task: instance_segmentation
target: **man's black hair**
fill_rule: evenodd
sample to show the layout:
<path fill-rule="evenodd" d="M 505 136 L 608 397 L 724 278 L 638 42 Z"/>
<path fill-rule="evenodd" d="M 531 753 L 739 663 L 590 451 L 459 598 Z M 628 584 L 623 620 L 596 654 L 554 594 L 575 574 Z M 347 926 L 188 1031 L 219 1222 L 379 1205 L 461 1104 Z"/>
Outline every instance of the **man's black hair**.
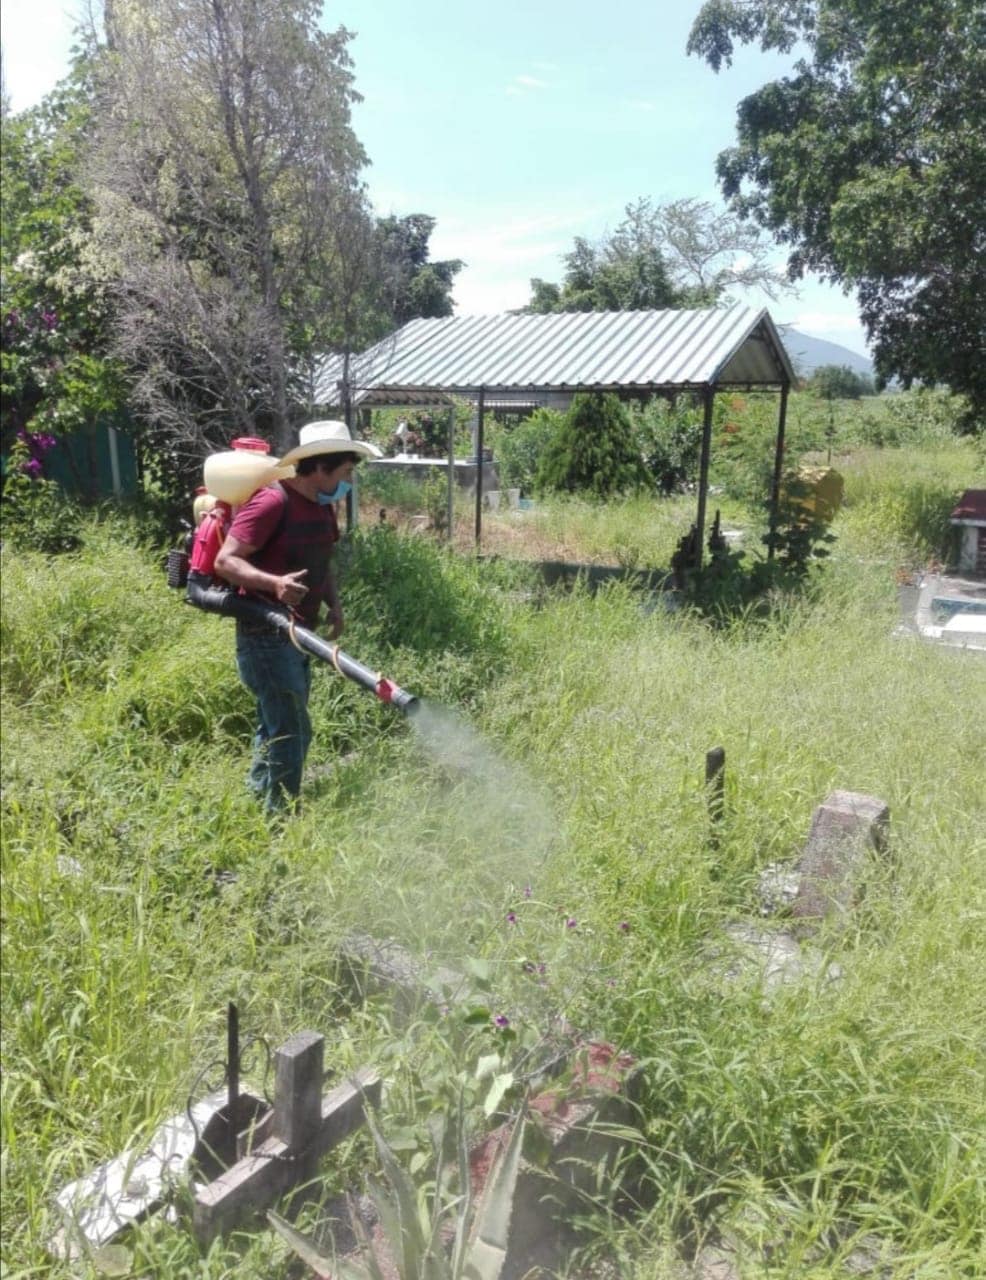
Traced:
<path fill-rule="evenodd" d="M 342 451 L 313 455 L 299 460 L 295 465 L 295 471 L 298 476 L 304 476 L 312 474 L 323 463 L 327 469 L 333 469 L 349 462 L 356 464 L 361 461 L 362 455 L 352 451 Z"/>

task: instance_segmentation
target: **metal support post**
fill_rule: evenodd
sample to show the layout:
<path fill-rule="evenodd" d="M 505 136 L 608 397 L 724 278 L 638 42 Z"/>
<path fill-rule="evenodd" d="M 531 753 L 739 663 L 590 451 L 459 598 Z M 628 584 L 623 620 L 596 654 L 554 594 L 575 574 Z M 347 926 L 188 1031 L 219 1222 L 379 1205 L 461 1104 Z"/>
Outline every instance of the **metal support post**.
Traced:
<path fill-rule="evenodd" d="M 769 521 L 768 562 L 774 558 L 775 546 L 775 538 L 779 515 L 781 480 L 784 460 L 786 421 L 789 385 L 785 383 L 781 387 L 778 427 L 775 450 L 775 456 L 771 490 Z"/>
<path fill-rule="evenodd" d="M 448 466 L 447 477 L 448 481 L 447 494 L 447 534 L 450 545 L 454 539 L 454 495 L 455 477 L 454 438 L 456 414 L 454 404 L 449 406 L 447 440 Z"/>
<path fill-rule="evenodd" d="M 698 503 L 696 519 L 696 533 L 694 569 L 698 572 L 702 566 L 704 546 L 704 534 L 706 515 L 709 464 L 710 458 L 713 409 L 715 390 L 713 386 L 705 387 L 703 395 L 704 405 L 703 431 L 701 448 Z"/>
<path fill-rule="evenodd" d="M 477 440 L 476 456 L 477 460 L 475 522 L 475 546 L 478 553 L 481 544 L 482 526 L 483 473 L 485 399 L 485 391 L 483 387 L 479 388 L 478 409 Z"/>

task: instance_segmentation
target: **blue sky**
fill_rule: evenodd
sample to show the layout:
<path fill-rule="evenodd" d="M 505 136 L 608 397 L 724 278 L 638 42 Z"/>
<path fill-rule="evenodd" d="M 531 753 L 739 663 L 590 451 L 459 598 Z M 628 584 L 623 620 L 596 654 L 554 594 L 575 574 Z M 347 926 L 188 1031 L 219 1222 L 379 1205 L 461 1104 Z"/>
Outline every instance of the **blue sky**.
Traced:
<path fill-rule="evenodd" d="M 372 162 L 366 177 L 379 214 L 425 212 L 437 218 L 431 256 L 461 258 L 468 264 L 457 279 L 455 294 L 459 314 L 494 312 L 526 303 L 531 276 L 559 280 L 563 269 L 560 259 L 577 235 L 598 239 L 620 222 L 625 205 L 645 195 L 657 203 L 689 196 L 720 203 L 715 180 L 715 155 L 733 142 L 736 103 L 768 79 L 782 74 L 789 61 L 741 49 L 732 68 L 717 75 L 684 50 L 697 5 L 657 0 L 505 0 L 485 6 L 463 0 L 337 0 L 325 8 L 324 23 L 350 28 L 357 87 L 365 100 L 354 110 L 355 129 Z M 5 83 L 15 111 L 32 104 L 63 74 L 77 6 L 70 0 L 5 0 L 1 16 Z M 776 320 L 865 353 L 865 339 L 852 298 L 813 279 L 777 302 L 749 293 L 741 300 L 769 307 Z"/>

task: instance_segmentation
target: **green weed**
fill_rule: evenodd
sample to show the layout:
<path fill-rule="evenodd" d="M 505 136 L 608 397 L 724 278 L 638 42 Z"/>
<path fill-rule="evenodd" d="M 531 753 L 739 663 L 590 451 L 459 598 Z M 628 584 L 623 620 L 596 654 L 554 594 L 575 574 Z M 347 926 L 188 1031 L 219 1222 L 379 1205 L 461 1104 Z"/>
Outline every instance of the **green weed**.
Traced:
<path fill-rule="evenodd" d="M 625 1168 L 584 1217 L 587 1254 L 641 1280 L 720 1230 L 731 1234 L 750 1274 L 837 1280 L 854 1245 L 872 1235 L 894 1250 L 893 1275 L 977 1277 L 986 1211 L 981 995 L 986 911 L 982 738 L 986 669 L 979 656 L 898 636 L 895 567 L 934 546 L 951 493 L 976 483 L 976 451 L 961 443 L 934 451 L 877 449 L 840 461 L 848 493 L 832 552 L 809 593 L 774 598 L 769 614 L 719 627 L 620 585 L 521 599 L 504 567 L 458 558 L 430 541 L 374 529 L 355 537 L 343 568 L 347 649 L 434 704 L 431 738 L 325 667 L 314 672 L 315 737 L 301 815 L 272 831 L 244 793 L 250 706 L 235 677 L 229 624 L 194 613 L 165 588 L 156 553 L 105 520 L 86 523 L 79 551 L 57 558 L 3 549 L 2 1176 L 5 1275 L 71 1274 L 47 1256 L 55 1191 L 179 1112 L 201 1067 L 223 1054 L 222 1010 L 236 998 L 244 1026 L 277 1044 L 304 1026 L 325 1031 L 330 1072 L 375 1064 L 389 1083 L 382 1132 L 418 1156 L 458 1074 L 496 1053 L 496 1077 L 521 1077 L 554 1012 L 634 1053 L 641 1063 L 643 1097 Z M 847 932 L 822 935 L 823 955 L 843 973 L 836 983 L 808 978 L 765 1003 L 755 982 L 724 982 L 706 958 L 731 920 L 758 921 L 756 880 L 764 865 L 796 856 L 816 805 L 835 787 L 878 794 L 891 806 L 891 851 L 867 873 L 864 899 Z M 466 974 L 464 1015 L 426 1006 L 403 1026 L 383 1003 L 355 1004 L 338 976 L 339 941 L 354 928 L 401 940 L 430 973 L 445 965 Z M 693 512 L 684 496 L 592 506 L 561 501 L 528 514 L 570 539 L 571 553 L 662 565 Z M 127 1239 L 135 1275 L 251 1278 L 290 1274 L 287 1248 L 269 1232 L 244 1231 L 202 1252 L 187 1233 L 155 1218 Z M 713 841 L 703 778 L 706 751 L 721 744 L 728 754 L 724 816 Z M 357 1183 L 372 1154 L 364 1136 L 324 1167 L 322 1192 Z M 494 1079 L 486 1075 L 472 1102 L 480 1114 Z M 732 499 L 723 516 L 752 520 Z"/>

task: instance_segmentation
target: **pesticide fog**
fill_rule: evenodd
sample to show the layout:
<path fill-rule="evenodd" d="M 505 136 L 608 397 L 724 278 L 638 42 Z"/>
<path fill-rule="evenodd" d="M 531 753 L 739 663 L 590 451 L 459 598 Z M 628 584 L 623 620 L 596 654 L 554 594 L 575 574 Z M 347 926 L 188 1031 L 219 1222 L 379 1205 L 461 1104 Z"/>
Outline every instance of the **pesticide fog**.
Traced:
<path fill-rule="evenodd" d="M 505 759 L 455 712 L 423 701 L 407 714 L 415 749 L 413 776 L 405 780 L 401 812 L 380 817 L 389 828 L 376 869 L 373 902 L 363 902 L 363 924 L 416 948 L 424 945 L 451 957 L 467 954 L 469 945 L 500 925 L 513 895 L 522 896 L 528 885 L 537 889 L 549 857 L 559 838 L 559 821 L 547 792 L 520 766 Z"/>

